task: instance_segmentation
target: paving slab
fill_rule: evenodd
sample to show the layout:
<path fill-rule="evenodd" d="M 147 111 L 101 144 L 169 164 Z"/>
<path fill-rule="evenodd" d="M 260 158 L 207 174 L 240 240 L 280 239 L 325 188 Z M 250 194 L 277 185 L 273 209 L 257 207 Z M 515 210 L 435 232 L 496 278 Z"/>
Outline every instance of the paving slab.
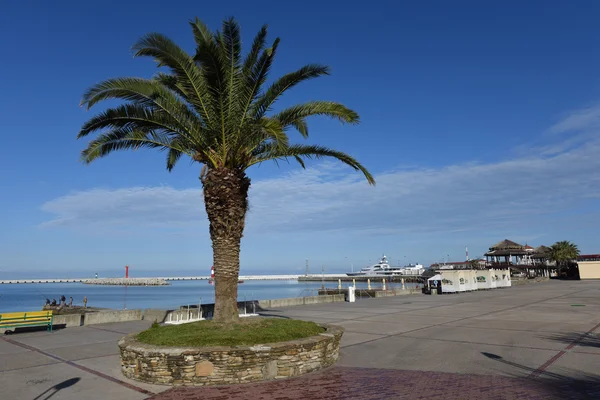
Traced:
<path fill-rule="evenodd" d="M 0 338 L 0 356 L 2 356 L 9 354 L 13 354 L 20 353 L 28 351 L 28 350 L 16 345 L 12 344 L 1 339 L 1 336 Z M 10 335 L 6 335 L 7 338 Z"/>
<path fill-rule="evenodd" d="M 344 347 L 380 339 L 386 337 L 385 335 L 372 334 L 360 333 L 346 331 L 342 336 L 341 347 Z"/>
<path fill-rule="evenodd" d="M 405 337 L 444 341 L 450 346 L 454 343 L 491 344 L 491 345 L 508 346 L 523 348 L 540 349 L 560 351 L 567 345 L 558 341 L 543 337 L 536 333 L 526 332 L 519 332 L 503 330 L 493 330 L 468 327 L 454 327 L 450 329 L 446 326 L 428 327 L 415 332 L 410 332 L 403 335 Z"/>
<path fill-rule="evenodd" d="M 306 321 L 312 321 L 316 323 L 323 324 L 338 324 L 336 323 L 341 321 L 334 317 L 330 318 L 318 317 L 305 316 L 301 316 L 299 317 L 294 317 L 294 319 L 296 319 Z"/>
<path fill-rule="evenodd" d="M 543 332 L 585 332 L 594 326 L 593 322 L 582 324 L 559 324 L 555 322 L 540 322 L 525 320 L 520 320 L 492 319 L 488 316 L 479 318 L 463 319 L 446 323 L 447 326 L 464 327 L 473 327 L 485 329 L 498 329 L 520 331 Z"/>
<path fill-rule="evenodd" d="M 135 333 L 143 331 L 147 329 L 152 325 L 153 321 L 145 320 L 140 321 L 132 321 L 112 323 L 100 324 L 87 326 L 91 329 L 98 329 L 112 331 L 126 335 L 131 333 Z"/>
<path fill-rule="evenodd" d="M 11 335 L 12 340 L 43 350 L 46 349 L 70 346 L 75 346 L 106 342 L 116 342 L 125 335 L 121 333 L 105 331 L 84 327 L 76 327 L 54 332 L 47 332 L 43 335 L 37 335 L 23 334 Z"/>
<path fill-rule="evenodd" d="M 123 400 L 133 400 L 144 399 L 148 396 L 99 377 L 64 364 L 41 366 L 25 369 L 4 372 L 0 374 L 0 387 L 2 387 L 2 399 L 13 399 L 17 400 L 24 399 L 40 399 L 75 400 L 95 400 L 100 399 Z"/>
<path fill-rule="evenodd" d="M 568 310 L 559 312 L 559 310 L 539 309 L 528 309 L 523 308 L 519 309 L 498 312 L 480 316 L 481 319 L 493 320 L 522 321 L 545 322 L 558 324 L 563 323 L 574 323 L 585 324 L 593 321 L 590 316 Z"/>
<path fill-rule="evenodd" d="M 418 316 L 432 316 L 453 317 L 458 319 L 463 318 L 469 318 L 481 316 L 486 314 L 486 309 L 472 310 L 455 310 L 448 306 L 443 307 L 430 308 L 421 310 L 413 310 L 402 314 Z"/>
<path fill-rule="evenodd" d="M 110 341 L 108 342 L 96 343 L 83 345 L 54 348 L 43 350 L 47 353 L 69 361 L 101 357 L 119 354 L 119 349 L 115 341 Z"/>
<path fill-rule="evenodd" d="M 0 355 L 0 372 L 24 369 L 31 367 L 49 365 L 58 363 L 59 361 L 39 353 L 30 351 L 25 351 L 25 352 L 6 354 Z"/>
<path fill-rule="evenodd" d="M 343 311 L 345 312 L 340 312 L 324 314 L 319 315 L 319 317 L 330 318 L 338 320 L 359 320 L 373 315 L 372 313 L 366 312 L 351 312 Z"/>
<path fill-rule="evenodd" d="M 572 349 L 572 352 L 576 353 L 580 352 L 584 353 L 588 353 L 600 355 L 600 335 L 597 333 L 588 333 L 586 332 L 581 339 L 579 339 L 576 346 Z M 549 337 L 554 340 L 559 340 L 564 343 L 565 339 L 570 339 L 573 335 L 569 335 L 559 336 L 555 335 Z"/>
<path fill-rule="evenodd" d="M 412 314 L 400 313 L 390 313 L 392 314 L 378 315 L 366 317 L 361 320 L 366 321 L 389 322 L 401 323 L 399 322 L 417 323 L 421 323 L 427 325 L 433 325 L 451 323 L 456 320 L 461 318 L 449 316 L 450 317 L 436 316 L 424 316 Z"/>
<path fill-rule="evenodd" d="M 552 378 L 556 378 L 556 375 L 560 379 L 570 378 L 584 382 L 594 382 L 600 385 L 600 354 L 585 354 L 570 352 L 564 354 L 555 362 L 547 368 L 545 370 L 545 376 Z"/>
<path fill-rule="evenodd" d="M 335 324 L 345 328 L 349 332 L 385 335 L 392 335 L 424 328 L 432 324 L 401 322 L 395 323 L 387 322 L 365 321 L 343 321 Z"/>
<path fill-rule="evenodd" d="M 454 373 L 488 375 L 499 375 L 517 377 L 525 377 L 529 375 L 558 352 L 551 350 L 528 349 L 482 344 L 458 343 L 421 339 L 399 336 L 393 336 L 374 341 L 342 348 L 341 355 L 338 365 L 342 366 L 443 372 Z M 509 363 L 500 361 L 509 359 Z"/>

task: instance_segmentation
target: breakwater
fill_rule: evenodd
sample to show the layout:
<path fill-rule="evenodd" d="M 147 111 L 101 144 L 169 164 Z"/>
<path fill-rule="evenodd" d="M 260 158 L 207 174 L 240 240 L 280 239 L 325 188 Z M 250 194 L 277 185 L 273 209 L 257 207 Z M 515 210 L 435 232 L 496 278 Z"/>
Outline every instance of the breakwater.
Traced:
<path fill-rule="evenodd" d="M 97 285 L 126 286 L 164 286 L 169 284 L 166 280 L 158 278 L 99 278 L 95 279 L 88 279 L 83 281 L 84 284 Z"/>
<path fill-rule="evenodd" d="M 5 284 L 27 284 L 42 283 L 46 284 L 59 283 L 83 283 L 88 280 L 93 280 L 90 278 L 31 278 L 25 279 L 8 279 L 0 280 L 0 285 Z M 297 280 L 300 275 L 241 275 L 238 279 L 246 281 L 272 281 L 293 280 Z M 156 277 L 152 279 L 160 279 L 167 281 L 209 281 L 212 276 L 207 275 L 205 276 L 183 276 L 161 277 Z M 339 274 L 325 274 L 324 277 L 339 277 Z M 319 279 L 320 279 L 322 275 L 318 275 Z M 142 278 L 145 279 L 150 279 L 152 278 Z"/>

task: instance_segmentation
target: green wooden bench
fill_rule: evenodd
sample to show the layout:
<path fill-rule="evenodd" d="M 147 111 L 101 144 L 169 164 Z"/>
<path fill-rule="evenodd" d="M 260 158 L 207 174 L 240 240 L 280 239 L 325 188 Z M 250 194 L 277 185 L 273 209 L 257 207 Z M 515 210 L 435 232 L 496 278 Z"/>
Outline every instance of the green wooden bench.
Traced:
<path fill-rule="evenodd" d="M 29 312 L 5 313 L 0 315 L 0 329 L 34 326 L 47 326 L 47 330 L 51 332 L 52 331 L 53 317 L 52 311 L 31 311 Z"/>

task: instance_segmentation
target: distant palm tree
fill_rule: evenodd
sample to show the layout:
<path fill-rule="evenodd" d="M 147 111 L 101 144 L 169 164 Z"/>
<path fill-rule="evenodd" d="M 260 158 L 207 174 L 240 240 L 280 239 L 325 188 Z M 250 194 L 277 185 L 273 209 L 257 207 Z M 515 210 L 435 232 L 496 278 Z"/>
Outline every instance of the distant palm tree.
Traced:
<path fill-rule="evenodd" d="M 556 262 L 559 271 L 559 277 L 561 272 L 562 267 L 566 265 L 571 261 L 576 260 L 580 253 L 577 245 L 569 241 L 560 241 L 553 244 L 550 248 L 550 259 Z"/>
<path fill-rule="evenodd" d="M 133 46 L 134 56 L 152 56 L 160 67 L 167 67 L 168 73 L 161 72 L 151 79 L 126 77 L 106 80 L 91 87 L 83 96 L 82 104 L 89 109 L 97 103 L 109 99 L 125 100 L 123 104 L 105 110 L 85 123 L 78 134 L 78 139 L 100 130 L 98 135 L 82 153 L 82 162 L 89 163 L 116 150 L 136 150 L 140 148 L 156 148 L 167 151 L 166 164 L 169 172 L 183 155 L 203 165 L 200 174 L 213 249 L 216 300 L 214 319 L 220 321 L 234 321 L 238 319 L 237 301 L 240 243 L 244 229 L 250 179 L 245 172 L 249 167 L 268 161 L 295 159 L 303 168 L 305 159 L 332 157 L 363 173 L 369 183 L 374 184 L 374 178 L 357 160 L 342 152 L 316 145 L 290 144 L 287 133 L 293 128 L 305 139 L 308 135 L 307 118 L 316 115 L 331 117 L 345 123 L 359 123 L 359 114 L 339 103 L 327 101 L 312 101 L 273 112 L 276 101 L 287 91 L 303 81 L 329 74 L 329 67 L 311 64 L 278 78 L 268 87 L 264 87 L 279 44 L 279 37 L 266 49 L 267 26 L 263 26 L 255 37 L 248 54 L 242 59 L 240 28 L 233 18 L 223 22 L 222 30 L 213 33 L 198 18 L 190 22 L 196 45 L 195 55 L 190 55 L 165 36 L 154 32 L 145 36 Z"/>

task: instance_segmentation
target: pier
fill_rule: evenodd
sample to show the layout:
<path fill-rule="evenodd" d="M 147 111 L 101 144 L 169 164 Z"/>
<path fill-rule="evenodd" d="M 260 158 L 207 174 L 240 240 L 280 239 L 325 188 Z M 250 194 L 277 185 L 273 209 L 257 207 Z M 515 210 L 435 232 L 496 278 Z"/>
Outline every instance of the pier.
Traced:
<path fill-rule="evenodd" d="M 372 275 L 350 276 L 337 274 L 339 275 L 323 275 L 325 276 L 317 275 L 302 275 L 298 277 L 298 281 L 311 282 L 318 282 L 322 281 L 329 282 L 337 282 L 339 279 L 343 282 L 350 282 L 354 281 L 359 282 L 366 282 L 369 280 L 374 283 L 381 283 L 384 278 L 386 282 L 401 282 L 403 278 L 406 283 L 419 283 L 424 281 L 424 278 L 418 275 Z"/>

